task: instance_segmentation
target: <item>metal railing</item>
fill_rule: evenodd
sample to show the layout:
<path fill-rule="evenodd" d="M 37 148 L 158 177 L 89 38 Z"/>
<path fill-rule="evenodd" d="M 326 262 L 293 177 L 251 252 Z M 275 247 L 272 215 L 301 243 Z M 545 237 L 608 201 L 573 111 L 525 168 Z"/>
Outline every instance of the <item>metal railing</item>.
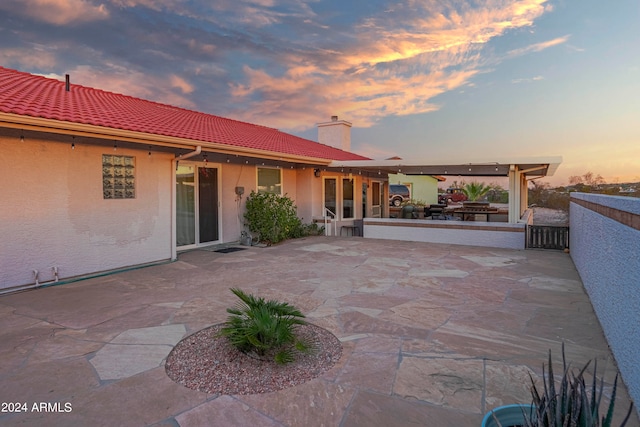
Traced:
<path fill-rule="evenodd" d="M 330 215 L 333 221 L 334 228 L 334 232 L 333 235 L 337 237 L 337 222 L 335 221 L 336 215 L 336 214 L 329 209 L 325 207 L 324 210 L 323 215 L 325 226 L 325 236 L 329 236 L 328 222 L 328 218 L 327 213 Z"/>
<path fill-rule="evenodd" d="M 526 232 L 526 248 L 556 249 L 561 250 L 569 248 L 569 226 L 535 225 L 527 225 Z"/>

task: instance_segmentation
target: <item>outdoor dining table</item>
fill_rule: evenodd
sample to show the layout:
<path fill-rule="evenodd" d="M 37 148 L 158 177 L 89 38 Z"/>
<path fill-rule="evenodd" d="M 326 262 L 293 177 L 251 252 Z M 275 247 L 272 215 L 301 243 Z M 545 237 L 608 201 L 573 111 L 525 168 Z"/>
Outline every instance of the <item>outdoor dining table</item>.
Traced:
<path fill-rule="evenodd" d="M 463 208 L 461 209 L 456 209 L 453 211 L 454 215 L 458 215 L 465 221 L 475 220 L 475 215 L 486 215 L 487 221 L 488 223 L 490 215 L 499 213 L 499 209 L 467 209 Z"/>

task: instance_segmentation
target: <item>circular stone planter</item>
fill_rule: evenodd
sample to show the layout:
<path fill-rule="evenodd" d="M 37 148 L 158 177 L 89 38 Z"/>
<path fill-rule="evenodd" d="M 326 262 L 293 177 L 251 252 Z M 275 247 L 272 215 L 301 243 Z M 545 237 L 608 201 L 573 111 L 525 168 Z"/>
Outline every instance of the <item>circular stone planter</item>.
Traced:
<path fill-rule="evenodd" d="M 525 426 L 525 414 L 532 414 L 535 409 L 532 405 L 526 404 L 514 404 L 510 405 L 507 405 L 495 408 L 487 413 L 484 417 L 482 421 L 481 427 L 518 427 Z M 496 422 L 496 418 L 500 423 Z"/>
<path fill-rule="evenodd" d="M 342 344 L 330 331 L 312 324 L 297 326 L 297 333 L 314 343 L 315 350 L 308 354 L 304 353 L 298 354 L 293 362 L 282 365 L 241 352 L 231 345 L 226 337 L 218 336 L 223 324 L 218 324 L 199 331 L 185 338 L 174 347 L 167 358 L 165 368 L 167 375 L 174 381 L 188 388 L 208 393 L 230 395 L 243 395 L 265 393 L 280 390 L 301 384 L 321 375 L 335 365 L 342 355 Z"/>

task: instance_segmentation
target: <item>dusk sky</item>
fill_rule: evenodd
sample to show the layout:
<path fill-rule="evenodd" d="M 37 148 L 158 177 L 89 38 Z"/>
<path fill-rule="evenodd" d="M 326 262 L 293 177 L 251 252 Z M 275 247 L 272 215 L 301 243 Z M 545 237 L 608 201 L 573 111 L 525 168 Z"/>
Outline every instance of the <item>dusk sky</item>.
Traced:
<path fill-rule="evenodd" d="M 562 156 L 564 160 L 555 176 L 542 180 L 555 185 L 567 184 L 569 175 L 601 174 L 607 182 L 640 181 L 640 2 L 636 0 L 528 0 L 426 1 L 202 0 L 0 0 L 0 62 L 2 66 L 64 80 L 64 74 L 70 74 L 72 84 L 79 84 L 281 129 L 317 141 L 316 124 L 336 115 L 352 123 L 352 151 L 378 160 L 397 155 L 406 159 L 462 158 Z"/>

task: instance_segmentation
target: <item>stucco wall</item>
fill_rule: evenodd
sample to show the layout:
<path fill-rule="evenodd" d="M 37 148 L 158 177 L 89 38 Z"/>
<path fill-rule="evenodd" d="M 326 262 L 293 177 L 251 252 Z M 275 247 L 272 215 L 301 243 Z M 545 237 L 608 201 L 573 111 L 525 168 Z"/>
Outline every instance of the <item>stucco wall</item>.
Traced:
<path fill-rule="evenodd" d="M 370 238 L 451 244 L 516 249 L 525 249 L 525 224 L 493 224 L 474 222 L 426 220 L 422 219 L 364 219 L 364 238 Z"/>
<path fill-rule="evenodd" d="M 71 149 L 70 137 L 51 136 L 49 141 L 28 134 L 23 143 L 10 131 L 0 136 L 0 177 L 2 200 L 0 213 L 0 288 L 8 288 L 36 283 L 33 270 L 39 270 L 39 282 L 47 282 L 54 279 L 52 267 L 57 267 L 60 279 L 140 264 L 170 259 L 171 207 L 170 201 L 171 169 L 171 155 L 155 153 L 148 157 L 148 150 L 140 151 L 118 148 L 116 154 L 135 156 L 136 198 L 104 200 L 102 185 L 102 154 L 114 154 L 113 148 L 85 145 L 80 137 L 75 140 L 75 149 Z"/>
<path fill-rule="evenodd" d="M 412 176 L 401 174 L 389 174 L 389 184 L 398 184 L 411 183 L 412 199 L 418 201 L 423 201 L 427 204 L 434 204 L 438 203 L 438 180 L 430 176 L 410 175 Z"/>
<path fill-rule="evenodd" d="M 220 238 L 222 242 L 234 242 L 239 240 L 240 234 L 243 229 L 246 200 L 252 192 L 257 190 L 257 173 L 258 167 L 254 165 L 248 165 L 228 163 L 220 164 L 221 172 L 221 194 L 220 198 L 221 204 L 222 228 Z M 307 213 L 306 197 L 302 197 L 302 207 L 298 199 L 299 192 L 297 183 L 299 176 L 295 169 L 282 168 L 282 186 L 283 194 L 290 198 L 299 206 L 298 215 L 303 216 Z M 244 194 L 240 198 L 234 193 L 237 186 L 244 187 Z M 313 174 L 313 170 L 306 169 L 307 173 Z M 264 167 L 270 167 L 267 162 Z"/>
<path fill-rule="evenodd" d="M 253 165 L 231 164 L 223 163 L 221 166 L 221 192 L 220 196 L 221 208 L 221 229 L 220 238 L 222 242 L 229 242 L 238 241 L 243 228 L 245 207 L 246 198 L 257 188 L 257 168 Z M 239 198 L 235 193 L 235 187 L 244 187 L 244 194 Z"/>
<path fill-rule="evenodd" d="M 570 213 L 570 244 L 572 257 L 618 364 L 619 369 L 632 397 L 636 404 L 640 403 L 640 365 L 639 361 L 640 347 L 640 199 L 636 198 L 597 195 L 593 194 L 575 193 L 571 196 Z"/>

